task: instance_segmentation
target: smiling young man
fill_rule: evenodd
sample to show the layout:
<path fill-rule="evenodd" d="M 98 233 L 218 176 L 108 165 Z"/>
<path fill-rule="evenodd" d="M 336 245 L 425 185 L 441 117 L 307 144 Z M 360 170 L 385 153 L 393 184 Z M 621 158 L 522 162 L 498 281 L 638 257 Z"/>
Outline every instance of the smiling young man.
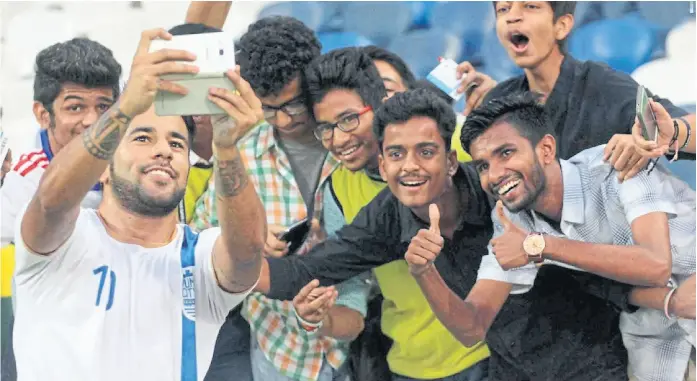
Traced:
<path fill-rule="evenodd" d="M 302 85 L 303 71 L 309 63 L 320 55 L 321 45 L 313 31 L 298 20 L 290 17 L 269 17 L 254 22 L 240 39 L 236 56 L 243 75 L 261 101 L 265 122 L 252 130 L 240 143 L 240 149 L 248 174 L 262 201 L 269 226 L 264 252 L 268 256 L 303 255 L 314 241 L 319 240 L 331 219 L 323 214 L 325 187 L 339 163 L 312 133 L 316 123 L 307 107 Z M 247 377 L 243 364 L 250 355 L 243 352 L 247 346 L 238 342 L 245 339 L 251 344 L 251 370 L 255 379 L 278 380 L 323 381 L 339 376 L 347 370 L 342 366 L 351 340 L 362 331 L 367 285 L 357 279 L 341 285 L 339 298 L 326 319 L 324 329 L 311 334 L 299 329 L 292 302 L 268 299 L 263 294 L 253 293 L 245 302 L 240 313 L 250 326 L 249 329 L 234 310 L 221 330 L 216 357 L 208 377 L 228 377 L 233 374 L 240 378 Z M 207 194 L 198 205 L 194 225 L 199 229 L 219 224 L 215 202 L 216 197 L 215 182 L 211 181 Z M 303 246 L 293 253 L 288 252 L 290 243 L 281 239 L 281 235 L 292 225 L 305 219 L 315 226 L 303 241 Z M 246 334 L 251 327 L 251 338 Z"/>
<path fill-rule="evenodd" d="M 650 174 L 643 172 L 621 184 L 612 174 L 612 166 L 603 162 L 603 146 L 583 151 L 568 160 L 559 160 L 556 155 L 556 141 L 549 130 L 544 109 L 529 92 L 490 101 L 470 116 L 463 131 L 463 144 L 470 149 L 484 190 L 504 203 L 511 216 L 500 213 L 494 217 L 496 229 L 492 243 L 493 255 L 482 262 L 479 279 L 510 282 L 516 292 L 524 292 L 535 284 L 536 267 L 531 262 L 571 266 L 622 282 L 639 286 L 660 288 L 656 290 L 640 289 L 631 297 L 640 304 L 649 303 L 647 307 L 621 317 L 620 326 L 629 355 L 629 374 L 639 380 L 683 380 L 694 341 L 695 235 L 695 192 L 660 166 Z M 668 290 L 661 288 L 670 283 Z M 676 319 L 675 315 L 689 319 Z"/>
<path fill-rule="evenodd" d="M 37 192 L 16 219 L 17 268 L 15 273 L 17 317 L 14 334 L 18 373 L 24 380 L 44 380 L 61 375 L 72 380 L 104 379 L 201 380 L 209 363 L 216 332 L 228 311 L 243 300 L 258 280 L 266 227 L 262 205 L 249 182 L 236 145 L 238 138 L 261 118 L 261 106 L 246 82 L 232 69 L 225 74 L 240 94 L 211 87 L 208 98 L 227 112 L 213 123 L 218 198 L 224 221 L 220 229 L 211 229 L 195 234 L 178 221 L 176 209 L 183 196 L 189 168 L 189 149 L 194 133 L 179 117 L 157 117 L 152 103 L 158 90 L 186 95 L 187 89 L 158 77 L 167 74 L 197 73 L 199 68 L 185 63 L 196 60 L 193 54 L 179 50 L 149 51 L 151 40 L 172 38 L 163 28 L 143 32 L 132 66 L 127 89 L 110 108 L 80 135 L 62 148 L 43 174 Z M 81 208 L 80 202 L 98 180 L 104 183 L 103 199 L 98 209 Z"/>
<path fill-rule="evenodd" d="M 496 13 L 496 30 L 499 40 L 517 66 L 523 69 L 525 74 L 502 82 L 487 94 L 485 101 L 504 96 L 512 92 L 531 91 L 542 94 L 558 139 L 558 156 L 565 160 L 585 149 L 605 144 L 605 158 L 615 167 L 619 180 L 630 178 L 646 167 L 648 159 L 643 157 L 635 147 L 631 132 L 635 119 L 635 106 L 638 84 L 628 75 L 614 70 L 604 64 L 590 61 L 579 62 L 566 52 L 566 41 L 574 25 L 575 2 L 565 2 L 522 1 L 518 2 L 494 2 Z M 695 114 L 689 115 L 666 99 L 653 96 L 653 100 L 662 104 L 679 125 L 682 131 L 686 131 L 687 124 L 695 125 Z M 684 153 L 681 157 L 694 159 L 694 155 Z"/>

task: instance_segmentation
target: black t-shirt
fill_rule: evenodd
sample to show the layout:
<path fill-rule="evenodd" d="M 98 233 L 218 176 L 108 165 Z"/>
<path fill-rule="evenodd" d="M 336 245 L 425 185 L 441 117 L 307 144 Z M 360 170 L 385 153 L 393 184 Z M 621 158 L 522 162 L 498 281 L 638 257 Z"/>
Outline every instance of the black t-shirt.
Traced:
<path fill-rule="evenodd" d="M 566 54 L 563 61 L 558 79 L 545 104 L 549 119 L 553 126 L 557 140 L 558 157 L 568 159 L 583 150 L 608 143 L 614 134 L 630 134 L 636 116 L 636 97 L 639 84 L 628 75 L 617 71 L 602 63 L 587 61 L 581 62 Z M 505 81 L 499 84 L 486 95 L 484 102 L 515 92 L 530 91 L 526 76 L 522 75 Z M 674 105 L 668 100 L 654 94 L 653 100 L 661 103 L 673 118 L 686 115 L 686 111 Z M 680 158 L 694 160 L 695 154 L 680 153 Z"/>
<path fill-rule="evenodd" d="M 555 266 L 543 266 L 539 272 L 532 290 L 524 295 L 511 295 L 498 314 L 487 334 L 486 341 L 491 351 L 489 379 L 512 381 L 551 381 L 626 380 L 627 356 L 619 330 L 619 309 L 628 309 L 627 294 L 631 287 L 588 273 L 578 272 Z M 421 228 L 428 228 L 428 224 L 416 217 L 410 209 L 399 202 L 389 189 L 385 189 L 360 211 L 352 223 L 341 228 L 334 237 L 318 244 L 307 255 L 268 259 L 271 288 L 267 296 L 274 299 L 292 299 L 301 288 L 313 279 L 317 279 L 324 285 L 339 283 L 386 263 L 403 259 L 412 238 Z M 487 246 L 493 232 L 490 200 L 481 187 L 478 175 L 472 165 L 462 165 L 452 180 L 463 196 L 463 221 L 450 240 L 445 238 L 442 251 L 434 263 L 445 282 L 463 300 L 475 284 L 482 257 L 488 253 Z"/>

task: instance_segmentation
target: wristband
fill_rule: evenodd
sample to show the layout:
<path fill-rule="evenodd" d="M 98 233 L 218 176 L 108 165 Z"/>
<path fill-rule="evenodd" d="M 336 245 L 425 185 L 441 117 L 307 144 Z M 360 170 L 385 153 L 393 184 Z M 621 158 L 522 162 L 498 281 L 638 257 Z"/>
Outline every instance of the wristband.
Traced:
<path fill-rule="evenodd" d="M 293 311 L 297 320 L 302 328 L 309 332 L 313 332 L 322 327 L 323 323 L 323 321 L 322 321 L 315 323 L 309 322 L 305 320 L 298 314 L 296 308 L 295 310 L 295 306 L 293 306 Z"/>
<path fill-rule="evenodd" d="M 670 320 L 677 318 L 675 316 L 670 314 L 668 309 L 670 301 L 673 295 L 677 289 L 674 285 L 666 295 L 664 299 L 664 309 L 663 307 L 665 317 Z"/>
<path fill-rule="evenodd" d="M 685 125 L 687 129 L 687 135 L 686 139 L 684 143 L 679 149 L 680 150 L 684 150 L 682 149 L 686 148 L 690 141 L 691 137 L 691 126 L 688 121 L 684 118 L 682 117 L 677 118 L 682 121 Z"/>
<path fill-rule="evenodd" d="M 674 130 L 674 135 L 668 145 L 669 149 L 671 149 L 671 146 L 675 146 L 672 148 L 673 152 L 673 158 L 669 161 L 671 162 L 675 162 L 678 158 L 678 154 L 679 150 L 678 145 L 679 125 L 677 122 L 677 120 L 673 120 Z"/>

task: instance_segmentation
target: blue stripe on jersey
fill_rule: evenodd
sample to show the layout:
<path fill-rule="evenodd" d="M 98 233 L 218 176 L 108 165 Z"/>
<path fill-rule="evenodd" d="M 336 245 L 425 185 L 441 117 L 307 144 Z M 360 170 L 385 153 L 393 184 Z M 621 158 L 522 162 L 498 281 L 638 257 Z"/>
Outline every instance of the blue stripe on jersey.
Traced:
<path fill-rule="evenodd" d="M 198 234 L 195 234 L 188 226 L 184 226 L 184 238 L 182 244 L 181 251 L 182 283 L 181 281 L 183 302 L 182 319 L 182 340 L 181 363 L 181 381 L 197 381 L 196 335 L 195 312 L 196 305 L 194 276 L 195 256 L 194 252 L 198 238 Z"/>

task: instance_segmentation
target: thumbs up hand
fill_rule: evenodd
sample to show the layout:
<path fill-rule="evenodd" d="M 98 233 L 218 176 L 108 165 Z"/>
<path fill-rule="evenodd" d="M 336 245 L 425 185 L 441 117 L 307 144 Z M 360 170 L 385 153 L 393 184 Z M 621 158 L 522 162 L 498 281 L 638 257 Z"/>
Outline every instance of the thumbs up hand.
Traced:
<path fill-rule="evenodd" d="M 430 225 L 429 229 L 422 229 L 418 231 L 417 235 L 413 237 L 408 248 L 405 258 L 409 266 L 410 272 L 415 276 L 420 275 L 433 265 L 433 263 L 443 247 L 444 240 L 440 233 L 439 223 L 440 217 L 439 209 L 436 204 L 429 205 L 429 215 Z"/>
<path fill-rule="evenodd" d="M 523 247 L 523 243 L 529 233 L 520 228 L 505 215 L 502 202 L 499 200 L 496 205 L 496 210 L 498 219 L 504 230 L 502 234 L 497 237 L 489 241 L 495 256 L 501 267 L 505 270 L 516 268 L 523 266 L 530 262 L 529 258 Z"/>

